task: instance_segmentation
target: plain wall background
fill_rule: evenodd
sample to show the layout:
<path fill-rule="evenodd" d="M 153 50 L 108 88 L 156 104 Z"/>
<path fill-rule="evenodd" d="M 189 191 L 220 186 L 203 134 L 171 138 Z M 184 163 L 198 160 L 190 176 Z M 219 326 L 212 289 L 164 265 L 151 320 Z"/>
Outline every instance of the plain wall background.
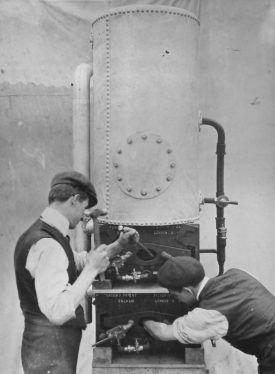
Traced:
<path fill-rule="evenodd" d="M 19 306 L 13 271 L 13 252 L 15 243 L 19 235 L 40 213 L 46 204 L 50 180 L 57 171 L 70 168 L 72 164 L 71 144 L 72 100 L 72 83 L 74 70 L 79 63 L 89 62 L 89 37 L 91 20 L 102 10 L 132 2 L 114 1 L 75 1 L 3 0 L 0 5 L 1 60 L 0 65 L 0 133 L 1 255 L 1 322 L 0 365 L 1 371 L 8 374 L 20 373 L 20 348 L 23 320 Z M 201 64 L 201 108 L 204 117 L 212 118 L 224 126 L 226 134 L 227 153 L 225 157 L 225 192 L 233 200 L 239 201 L 239 206 L 228 206 L 225 211 L 228 238 L 226 267 L 240 267 L 256 275 L 275 294 L 274 272 L 275 256 L 273 240 L 274 223 L 275 151 L 275 125 L 273 103 L 275 95 L 274 78 L 275 2 L 271 0 L 202 0 L 200 16 L 201 22 L 200 52 Z M 215 351 L 206 344 L 207 357 L 212 374 L 256 373 L 254 359 L 248 358 L 221 342 Z M 200 134 L 200 151 L 201 161 L 200 180 L 202 195 L 211 197 L 215 196 L 216 134 L 214 129 L 204 126 Z M 201 214 L 201 248 L 215 247 L 215 206 L 204 205 Z M 91 326 L 85 333 L 80 356 L 79 373 L 90 373 L 90 362 Z M 217 275 L 217 263 L 214 255 L 202 255 L 202 261 L 210 275 Z M 182 5 L 182 1 L 175 1 L 174 5 Z"/>
<path fill-rule="evenodd" d="M 226 135 L 227 153 L 225 157 L 225 192 L 231 199 L 239 201 L 239 206 L 230 205 L 225 210 L 228 239 L 226 267 L 241 267 L 256 275 L 275 294 L 274 271 L 274 244 L 272 232 L 275 221 L 275 199 L 274 195 L 275 179 L 275 129 L 274 114 L 275 83 L 274 76 L 275 48 L 275 3 L 268 1 L 225 1 L 213 0 L 202 2 L 201 15 L 201 104 L 203 116 L 213 118 L 223 125 Z M 214 129 L 203 126 L 200 136 L 201 142 L 201 186 L 205 196 L 213 196 L 213 189 L 215 185 L 215 151 L 216 135 Z M 210 225 L 215 207 L 210 205 L 203 205 L 201 225 L 202 229 L 201 244 L 207 248 L 210 244 L 210 233 L 214 224 Z"/>

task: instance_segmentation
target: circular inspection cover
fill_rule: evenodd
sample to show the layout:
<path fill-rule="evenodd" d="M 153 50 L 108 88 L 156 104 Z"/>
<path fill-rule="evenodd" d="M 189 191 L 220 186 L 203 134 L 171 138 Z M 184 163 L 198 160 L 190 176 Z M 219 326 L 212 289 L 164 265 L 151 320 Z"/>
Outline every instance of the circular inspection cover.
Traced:
<path fill-rule="evenodd" d="M 134 198 L 141 199 L 147 199 L 155 197 L 164 192 L 171 184 L 175 178 L 176 164 L 171 145 L 159 135 L 146 133 L 142 132 L 138 132 L 130 136 L 121 143 L 114 152 L 113 161 L 113 166 L 115 170 L 115 175 L 116 181 L 119 185 L 120 189 L 126 194 Z"/>

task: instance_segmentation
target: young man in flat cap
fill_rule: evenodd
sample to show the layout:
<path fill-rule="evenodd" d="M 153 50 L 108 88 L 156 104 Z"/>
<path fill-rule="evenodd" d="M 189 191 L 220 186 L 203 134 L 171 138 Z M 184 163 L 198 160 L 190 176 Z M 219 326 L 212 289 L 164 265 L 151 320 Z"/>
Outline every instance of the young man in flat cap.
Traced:
<path fill-rule="evenodd" d="M 257 280 L 249 274 L 239 269 L 230 269 L 220 276 L 208 279 L 205 275 L 204 269 L 199 261 L 190 257 L 175 257 L 167 260 L 158 271 L 158 281 L 161 286 L 167 288 L 174 297 L 193 308 L 188 314 L 178 318 L 170 325 L 149 320 L 144 322 L 144 327 L 154 338 L 162 340 L 177 340 L 184 344 L 189 343 L 202 343 L 208 339 L 215 340 L 223 338 L 233 346 L 246 353 L 257 356 L 259 366 L 258 373 L 263 374 L 275 374 L 275 297 Z"/>
<path fill-rule="evenodd" d="M 74 374 L 76 370 L 78 352 L 83 329 L 86 327 L 83 311 L 80 303 L 88 289 L 98 274 L 106 270 L 109 264 L 109 246 L 103 245 L 89 252 L 76 252 L 71 249 L 68 237 L 69 229 L 74 229 L 82 218 L 85 209 L 91 208 L 97 204 L 97 197 L 93 184 L 83 175 L 75 171 L 59 173 L 53 178 L 48 198 L 49 206 L 42 212 L 41 216 L 19 239 L 16 246 L 14 258 L 16 278 L 20 303 L 25 319 L 25 325 L 21 353 L 23 367 L 25 374 Z M 118 253 L 129 240 L 134 241 L 139 239 L 136 230 L 128 229 L 121 233 L 116 242 L 111 245 Z"/>

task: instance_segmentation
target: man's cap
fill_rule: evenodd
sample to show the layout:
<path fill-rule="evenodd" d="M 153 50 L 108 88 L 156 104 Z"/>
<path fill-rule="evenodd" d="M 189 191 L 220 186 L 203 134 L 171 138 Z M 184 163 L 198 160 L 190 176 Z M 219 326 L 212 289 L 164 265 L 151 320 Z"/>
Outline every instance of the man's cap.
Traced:
<path fill-rule="evenodd" d="M 77 187 L 86 192 L 89 198 L 89 207 L 96 205 L 98 201 L 97 199 L 97 195 L 95 189 L 93 185 L 87 177 L 80 173 L 75 171 L 65 171 L 67 172 L 62 172 L 55 175 L 52 180 L 51 183 L 51 188 L 52 188 L 59 185 L 70 185 L 74 187 Z"/>
<path fill-rule="evenodd" d="M 161 286 L 170 289 L 178 289 L 180 290 L 184 287 L 195 286 L 201 282 L 205 275 L 204 269 L 200 262 L 192 257 L 184 256 L 170 257 L 160 268 L 157 275 L 158 281 Z"/>

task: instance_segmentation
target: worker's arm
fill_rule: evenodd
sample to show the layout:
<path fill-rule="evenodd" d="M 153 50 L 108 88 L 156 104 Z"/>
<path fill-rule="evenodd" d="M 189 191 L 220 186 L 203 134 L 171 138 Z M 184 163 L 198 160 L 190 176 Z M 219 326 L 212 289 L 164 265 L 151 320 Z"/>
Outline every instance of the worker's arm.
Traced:
<path fill-rule="evenodd" d="M 53 323 L 60 326 L 70 319 L 75 317 L 75 310 L 84 296 L 97 274 L 105 270 L 109 264 L 109 260 L 107 256 L 105 245 L 103 245 L 93 252 L 88 254 L 86 259 L 86 263 L 80 275 L 72 285 L 70 284 L 67 270 L 69 265 L 67 257 L 63 248 L 56 240 L 49 238 L 43 238 L 34 245 L 30 249 L 26 264 L 26 268 L 34 279 L 39 308 L 44 315 Z"/>
<path fill-rule="evenodd" d="M 148 320 L 143 322 L 144 329 L 154 338 L 158 340 L 166 341 L 173 340 L 177 340 L 177 339 L 174 334 L 173 327 L 173 325 L 169 325 L 164 323 L 158 322 L 156 322 L 152 320 Z"/>
<path fill-rule="evenodd" d="M 117 240 L 107 246 L 107 251 L 109 258 L 113 257 L 121 252 L 126 249 L 128 244 L 133 244 L 139 241 L 139 235 L 137 231 L 135 229 L 127 227 L 124 227 L 123 231 L 121 231 L 119 236 Z"/>
<path fill-rule="evenodd" d="M 106 245 L 106 249 L 108 257 L 110 258 L 118 254 L 124 250 L 127 246 L 128 244 L 132 244 L 138 241 L 139 240 L 139 236 L 138 232 L 134 229 L 125 226 L 123 232 L 120 232 L 118 239 L 108 245 Z M 78 271 L 81 271 L 84 267 L 87 262 L 87 258 L 88 254 L 86 251 L 81 251 L 79 252 L 73 251 L 76 265 Z"/>
<path fill-rule="evenodd" d="M 68 267 L 68 259 L 62 246 L 55 240 L 51 238 L 43 238 L 33 245 L 30 250 L 27 259 L 26 268 L 34 279 L 36 292 L 38 300 L 39 307 L 43 314 L 53 323 L 60 326 L 70 319 L 75 317 L 75 310 L 78 306 L 97 275 L 105 270 L 109 264 L 110 246 L 102 245 L 95 250 L 81 256 L 75 255 L 78 270 L 82 269 L 81 273 L 74 283 L 70 285 L 67 271 Z M 115 252 L 120 252 L 129 240 L 135 240 L 139 237 L 135 229 L 127 229 L 125 233 L 121 234 L 117 241 L 113 244 Z"/>
<path fill-rule="evenodd" d="M 166 325 L 162 323 L 151 321 L 144 322 L 144 327 L 149 333 L 153 337 L 160 340 L 177 340 L 184 344 L 200 344 L 209 339 L 214 340 L 218 340 L 227 334 L 228 328 L 228 322 L 225 316 L 215 310 L 208 310 L 200 308 L 196 308 L 184 316 L 177 318 L 172 325 Z"/>

